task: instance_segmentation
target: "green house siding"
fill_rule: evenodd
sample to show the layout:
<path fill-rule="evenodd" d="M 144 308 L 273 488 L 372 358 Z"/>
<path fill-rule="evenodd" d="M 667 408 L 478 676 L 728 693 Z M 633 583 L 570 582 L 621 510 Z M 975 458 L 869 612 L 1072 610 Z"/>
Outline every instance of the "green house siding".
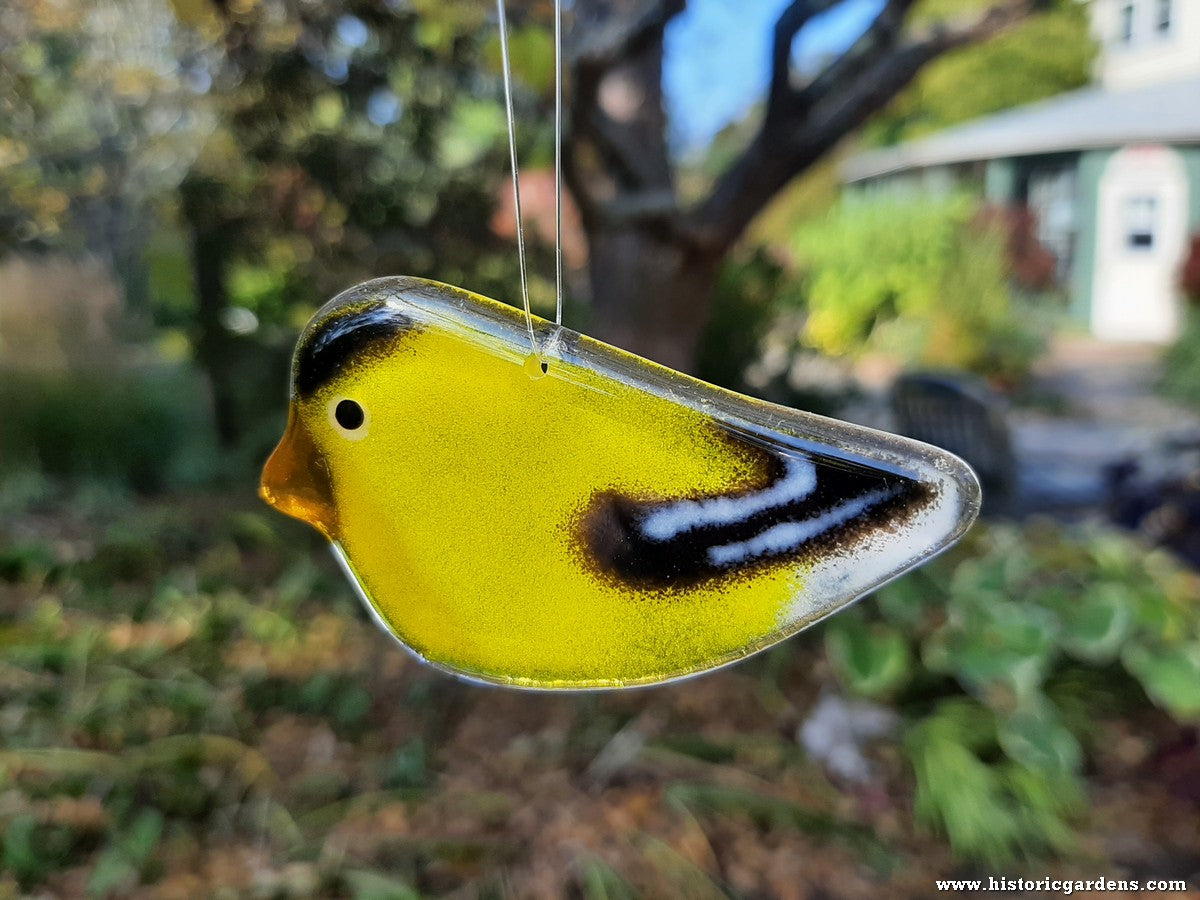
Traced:
<path fill-rule="evenodd" d="M 1016 160 L 1011 158 L 1000 158 L 987 161 L 984 178 L 984 196 L 988 203 L 1005 205 L 1012 202 L 1016 194 L 1017 178 L 1017 167 Z"/>
<path fill-rule="evenodd" d="M 1200 232 L 1200 145 L 1192 145 L 1188 146 L 1179 146 L 1175 148 L 1183 159 L 1187 174 L 1189 186 L 1189 227 L 1193 233 Z"/>
<path fill-rule="evenodd" d="M 1077 232 L 1074 263 L 1069 288 L 1069 311 L 1072 319 L 1086 326 L 1090 324 L 1093 287 L 1097 253 L 1099 184 L 1106 165 L 1115 151 L 1111 149 L 1086 150 L 1080 154 L 1077 172 Z"/>

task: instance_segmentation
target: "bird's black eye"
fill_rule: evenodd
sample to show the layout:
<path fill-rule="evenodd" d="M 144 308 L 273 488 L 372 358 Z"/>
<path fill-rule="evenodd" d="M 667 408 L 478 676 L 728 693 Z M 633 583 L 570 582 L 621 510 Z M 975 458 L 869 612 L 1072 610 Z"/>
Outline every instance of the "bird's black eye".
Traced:
<path fill-rule="evenodd" d="M 343 395 L 330 398 L 326 406 L 326 414 L 329 425 L 341 437 L 350 441 L 360 441 L 366 438 L 371 426 L 371 415 L 369 409 L 365 408 L 358 402 Z"/>
<path fill-rule="evenodd" d="M 353 400 L 344 399 L 337 403 L 334 412 L 334 418 L 341 427 L 349 431 L 355 430 L 361 427 L 365 420 L 365 414 L 360 404 Z"/>

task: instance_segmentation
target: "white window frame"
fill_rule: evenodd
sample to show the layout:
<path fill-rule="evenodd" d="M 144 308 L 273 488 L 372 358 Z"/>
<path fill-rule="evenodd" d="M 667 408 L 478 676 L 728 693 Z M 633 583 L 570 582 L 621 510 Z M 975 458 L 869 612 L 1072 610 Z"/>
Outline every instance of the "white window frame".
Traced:
<path fill-rule="evenodd" d="M 1160 240 L 1159 229 L 1160 210 L 1161 204 L 1158 196 L 1151 193 L 1128 194 L 1122 201 L 1120 209 L 1120 233 L 1122 237 L 1122 248 L 1129 253 L 1143 254 L 1154 252 Z"/>
<path fill-rule="evenodd" d="M 1171 37 L 1175 26 L 1175 8 L 1172 0 L 1156 0 L 1154 8 L 1154 32 L 1157 37 L 1164 39 Z"/>
<path fill-rule="evenodd" d="M 1136 41 L 1138 13 L 1136 0 L 1125 0 L 1117 5 L 1117 25 L 1114 44 L 1124 47 L 1132 46 Z"/>

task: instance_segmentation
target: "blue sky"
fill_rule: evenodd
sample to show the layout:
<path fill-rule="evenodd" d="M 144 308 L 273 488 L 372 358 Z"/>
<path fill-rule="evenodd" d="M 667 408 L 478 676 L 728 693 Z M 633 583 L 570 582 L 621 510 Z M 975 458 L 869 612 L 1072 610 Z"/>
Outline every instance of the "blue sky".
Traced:
<path fill-rule="evenodd" d="M 672 21 L 665 34 L 664 88 L 675 131 L 673 138 L 678 150 L 685 152 L 705 146 L 720 129 L 743 116 L 752 104 L 764 96 L 769 78 L 769 60 L 774 21 L 790 0 L 690 0 L 686 11 Z M 812 66 L 830 54 L 840 52 L 858 37 L 883 5 L 883 0 L 848 0 L 810 22 L 797 38 L 792 50 L 800 67 Z"/>

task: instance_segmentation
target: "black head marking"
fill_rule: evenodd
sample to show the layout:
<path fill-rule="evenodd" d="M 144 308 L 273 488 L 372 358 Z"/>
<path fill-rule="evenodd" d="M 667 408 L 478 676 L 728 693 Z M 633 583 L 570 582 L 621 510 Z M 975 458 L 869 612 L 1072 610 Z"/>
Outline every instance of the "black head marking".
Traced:
<path fill-rule="evenodd" d="M 414 327 L 412 321 L 398 309 L 386 303 L 377 301 L 352 309 L 348 309 L 331 316 L 303 339 L 297 350 L 293 372 L 294 389 L 298 396 L 307 397 L 334 379 L 352 363 L 371 351 L 379 349 Z"/>

